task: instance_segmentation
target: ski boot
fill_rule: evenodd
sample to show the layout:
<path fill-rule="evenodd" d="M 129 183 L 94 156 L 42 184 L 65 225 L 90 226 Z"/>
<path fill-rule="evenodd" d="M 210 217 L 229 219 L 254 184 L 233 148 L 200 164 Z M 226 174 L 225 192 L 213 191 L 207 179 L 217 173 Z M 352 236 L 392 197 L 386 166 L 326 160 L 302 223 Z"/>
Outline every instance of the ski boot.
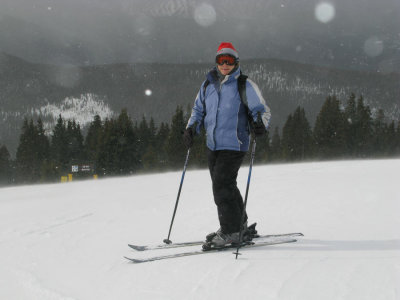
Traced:
<path fill-rule="evenodd" d="M 243 233 L 243 241 L 250 241 L 254 238 L 259 237 L 255 228 L 257 224 L 258 223 L 253 223 L 253 224 L 247 227 L 247 221 L 244 225 Z M 222 232 L 221 228 L 220 228 L 215 232 L 213 232 L 207 235 L 206 238 L 206 242 L 211 242 L 213 238 Z"/>
<path fill-rule="evenodd" d="M 213 249 L 223 248 L 227 246 L 235 245 L 239 244 L 240 233 L 238 232 L 233 233 L 225 234 L 221 231 L 217 233 L 215 233 L 215 235 L 211 241 L 206 242 L 202 247 L 204 251 L 210 250 Z"/>

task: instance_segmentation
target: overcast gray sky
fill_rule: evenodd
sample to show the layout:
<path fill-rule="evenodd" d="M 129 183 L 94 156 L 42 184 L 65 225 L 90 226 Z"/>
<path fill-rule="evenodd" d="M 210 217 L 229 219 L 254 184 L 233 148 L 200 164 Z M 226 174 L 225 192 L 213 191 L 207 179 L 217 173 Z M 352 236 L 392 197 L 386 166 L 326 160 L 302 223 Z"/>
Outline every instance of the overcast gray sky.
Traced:
<path fill-rule="evenodd" d="M 242 59 L 265 57 L 271 57 L 333 65 L 352 65 L 362 68 L 370 65 L 376 67 L 391 61 L 396 64 L 400 58 L 400 0 L 337 0 L 327 1 L 305 0 L 221 0 L 205 1 L 183 0 L 0 0 L 0 50 L 37 62 L 58 63 L 92 64 L 122 62 L 156 61 L 169 62 L 197 62 L 212 61 L 218 42 L 231 40 L 238 49 Z"/>

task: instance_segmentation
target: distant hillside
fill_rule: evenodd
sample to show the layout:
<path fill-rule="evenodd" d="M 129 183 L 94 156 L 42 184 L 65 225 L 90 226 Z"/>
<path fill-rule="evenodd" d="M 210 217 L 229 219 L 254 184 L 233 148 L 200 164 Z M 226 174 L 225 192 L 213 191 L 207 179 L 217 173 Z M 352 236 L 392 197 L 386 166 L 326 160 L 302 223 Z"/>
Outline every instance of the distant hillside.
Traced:
<path fill-rule="evenodd" d="M 23 118 L 41 115 L 47 124 L 47 128 L 51 128 L 55 118 L 60 112 L 66 118 L 73 117 L 84 125 L 92 119 L 96 113 L 104 118 L 127 108 L 133 119 L 139 119 L 144 115 L 148 118 L 153 117 L 156 123 L 169 122 L 178 104 L 186 108 L 191 106 L 206 73 L 212 66 L 205 64 L 126 64 L 104 65 L 88 67 L 40 65 L 30 63 L 6 54 L 0 54 L 0 144 L 6 144 L 10 151 L 15 152 Z M 273 126 L 282 126 L 288 114 L 292 113 L 298 105 L 303 106 L 312 123 L 327 95 L 335 94 L 345 102 L 352 91 L 357 95 L 363 94 L 365 100 L 374 110 L 383 108 L 388 119 L 400 120 L 400 75 L 395 73 L 387 74 L 344 70 L 320 67 L 279 60 L 253 60 L 241 62 L 242 71 L 257 83 L 272 111 L 273 116 L 272 120 Z"/>

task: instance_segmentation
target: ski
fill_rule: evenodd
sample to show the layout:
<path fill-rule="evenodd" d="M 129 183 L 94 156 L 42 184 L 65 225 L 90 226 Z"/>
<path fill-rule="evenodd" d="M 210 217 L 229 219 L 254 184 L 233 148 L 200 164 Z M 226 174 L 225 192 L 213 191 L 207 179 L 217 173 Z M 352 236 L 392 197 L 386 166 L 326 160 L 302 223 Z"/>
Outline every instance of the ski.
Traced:
<path fill-rule="evenodd" d="M 221 252 L 237 248 L 237 245 L 231 245 L 220 248 L 215 248 L 208 250 L 194 250 L 196 251 L 178 253 L 174 254 L 157 256 L 148 258 L 140 259 L 133 258 L 127 257 L 123 257 L 131 262 L 136 264 L 161 260 L 183 257 L 198 255 L 210 253 Z M 295 239 L 290 237 L 283 239 L 273 239 L 268 241 L 252 242 L 247 243 L 242 245 L 241 248 L 249 248 L 281 244 L 288 243 L 292 243 L 298 241 Z"/>
<path fill-rule="evenodd" d="M 148 245 L 140 245 L 128 244 L 129 247 L 137 251 L 144 251 L 162 249 L 167 249 L 185 247 L 201 245 L 206 241 L 192 241 L 190 242 L 174 243 L 170 244 Z M 303 234 L 301 233 L 289 233 L 285 234 L 265 235 L 259 235 L 253 238 L 253 240 L 261 240 L 267 238 L 289 237 L 296 237 L 303 236 Z"/>

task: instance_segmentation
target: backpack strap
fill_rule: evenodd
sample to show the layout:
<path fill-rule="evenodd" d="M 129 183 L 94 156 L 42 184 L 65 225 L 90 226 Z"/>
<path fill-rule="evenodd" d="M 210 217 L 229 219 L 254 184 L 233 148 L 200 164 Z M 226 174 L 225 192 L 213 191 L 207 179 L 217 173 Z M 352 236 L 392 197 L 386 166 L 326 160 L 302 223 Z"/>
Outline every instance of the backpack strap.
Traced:
<path fill-rule="evenodd" d="M 241 73 L 240 71 L 240 75 L 237 80 L 238 87 L 238 91 L 240 96 L 241 101 L 244 106 L 247 113 L 250 124 L 253 124 L 253 119 L 249 109 L 248 104 L 246 92 L 246 83 L 248 76 Z"/>
<path fill-rule="evenodd" d="M 208 79 L 206 79 L 203 86 L 203 95 L 204 97 L 202 98 L 206 98 L 205 97 L 206 90 L 210 82 Z"/>
<path fill-rule="evenodd" d="M 204 112 L 204 116 L 203 120 L 205 118 L 206 112 L 206 107 L 205 98 L 207 86 L 208 86 L 210 82 L 207 78 L 205 82 L 204 81 L 203 90 L 203 98 L 204 100 L 202 102 Z"/>
<path fill-rule="evenodd" d="M 248 109 L 248 105 L 246 91 L 246 80 L 249 77 L 241 73 L 237 80 L 239 94 L 242 102 L 244 106 Z"/>

